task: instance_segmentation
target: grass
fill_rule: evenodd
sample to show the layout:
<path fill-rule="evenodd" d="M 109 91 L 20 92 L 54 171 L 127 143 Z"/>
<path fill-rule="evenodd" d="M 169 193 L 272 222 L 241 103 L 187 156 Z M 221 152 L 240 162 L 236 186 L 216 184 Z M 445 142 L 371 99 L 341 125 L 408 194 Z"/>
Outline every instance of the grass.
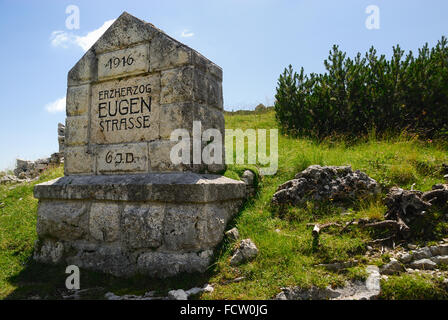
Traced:
<path fill-rule="evenodd" d="M 247 202 L 230 224 L 229 228 L 236 226 L 242 238 L 251 238 L 260 250 L 259 256 L 254 260 L 237 267 L 230 266 L 229 260 L 236 243 L 224 240 L 215 253 L 215 262 L 206 273 L 159 280 L 140 276 L 129 279 L 121 279 L 99 273 L 81 270 L 81 288 L 102 287 L 117 294 L 141 294 L 152 289 L 164 293 L 171 289 L 186 288 L 211 282 L 216 289 L 211 293 L 202 294 L 201 299 L 270 299 L 278 293 L 281 287 L 299 285 L 305 288 L 314 285 L 322 287 L 342 285 L 348 279 L 361 279 L 365 277 L 364 266 L 368 263 L 382 264 L 381 261 L 368 261 L 364 255 L 366 251 L 366 242 L 374 236 L 355 227 L 340 235 L 337 229 L 330 229 L 321 236 L 319 247 L 315 248 L 308 223 L 336 221 L 343 222 L 362 217 L 382 219 L 385 209 L 381 199 L 384 193 L 376 199 L 364 200 L 339 207 L 331 203 L 308 203 L 302 208 L 287 207 L 282 210 L 271 205 L 270 200 L 279 185 L 292 178 L 298 172 L 313 164 L 328 165 L 351 165 L 353 169 L 360 169 L 379 182 L 385 190 L 394 185 L 428 191 L 433 184 L 444 182 L 439 168 L 443 162 L 448 163 L 447 145 L 403 136 L 393 138 L 377 139 L 373 134 L 356 143 L 348 143 L 337 139 L 318 142 L 311 139 L 296 138 L 279 134 L 279 155 L 278 172 L 272 176 L 265 176 L 257 179 L 258 189 L 257 195 Z M 26 298 L 38 293 L 41 297 L 59 298 L 65 282 L 65 266 L 48 266 L 34 263 L 30 259 L 36 237 L 35 228 L 37 202 L 32 195 L 33 184 L 19 186 L 11 190 L 7 187 L 0 188 L 0 228 L 0 298 Z M 421 298 L 433 298 L 434 294 L 426 287 L 431 286 L 441 289 L 435 292 L 436 298 L 446 298 L 446 293 L 436 278 L 414 279 L 410 288 L 404 285 L 412 279 L 407 276 L 399 276 L 383 283 L 385 290 L 382 297 L 386 299 Z M 273 111 L 261 113 L 226 115 L 226 128 L 269 129 L 277 128 Z M 359 264 L 341 272 L 332 272 L 315 265 L 348 260 L 357 260 Z M 256 170 L 257 165 L 229 165 L 224 175 L 237 180 L 247 168 Z M 37 183 L 62 175 L 62 167 L 47 171 Z M 435 238 L 447 235 L 447 227 L 443 224 L 437 224 Z M 241 282 L 228 282 L 238 277 L 245 277 Z M 92 298 L 101 298 L 105 292 L 101 292 Z"/>

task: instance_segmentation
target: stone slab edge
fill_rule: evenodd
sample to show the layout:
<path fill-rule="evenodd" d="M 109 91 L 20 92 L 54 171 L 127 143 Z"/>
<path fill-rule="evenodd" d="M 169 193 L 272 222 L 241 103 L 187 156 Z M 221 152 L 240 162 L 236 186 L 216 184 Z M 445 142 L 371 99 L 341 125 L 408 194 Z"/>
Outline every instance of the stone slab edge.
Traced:
<path fill-rule="evenodd" d="M 34 189 L 34 196 L 39 199 L 49 199 L 82 200 L 86 199 L 120 201 L 154 201 L 188 203 L 201 203 L 239 199 L 244 199 L 246 186 L 244 182 L 231 179 L 220 175 L 188 173 L 155 173 L 130 175 L 66 176 L 51 181 L 36 185 Z"/>

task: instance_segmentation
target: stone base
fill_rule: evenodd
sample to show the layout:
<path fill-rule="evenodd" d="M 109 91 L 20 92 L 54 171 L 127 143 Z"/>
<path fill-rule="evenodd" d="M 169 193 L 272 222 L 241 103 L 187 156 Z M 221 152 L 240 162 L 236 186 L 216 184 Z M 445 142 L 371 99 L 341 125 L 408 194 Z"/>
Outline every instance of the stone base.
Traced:
<path fill-rule="evenodd" d="M 214 247 L 222 240 L 224 231 L 228 221 L 238 210 L 245 196 L 245 183 L 216 175 L 189 173 L 161 173 L 159 174 L 92 176 L 68 176 L 37 185 L 34 190 L 35 197 L 39 199 L 37 218 L 37 231 L 39 239 L 36 244 L 34 259 L 41 262 L 73 264 L 83 268 L 97 270 L 120 276 L 128 276 L 138 273 L 156 277 L 167 277 L 186 272 L 204 272 L 211 261 Z"/>

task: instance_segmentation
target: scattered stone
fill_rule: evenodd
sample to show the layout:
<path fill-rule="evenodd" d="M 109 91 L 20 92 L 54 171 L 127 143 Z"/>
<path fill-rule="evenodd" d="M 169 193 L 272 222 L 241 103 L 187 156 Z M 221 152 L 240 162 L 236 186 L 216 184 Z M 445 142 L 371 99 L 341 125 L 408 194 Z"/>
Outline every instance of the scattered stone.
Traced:
<path fill-rule="evenodd" d="M 419 260 L 429 258 L 432 256 L 431 250 L 427 247 L 426 247 L 419 249 L 412 253 L 413 260 Z"/>
<path fill-rule="evenodd" d="M 5 175 L 0 178 L 0 184 L 9 184 L 21 182 L 17 177 L 10 175 Z"/>
<path fill-rule="evenodd" d="M 448 265 L 448 255 L 444 255 L 446 256 L 435 256 L 429 259 L 438 265 Z"/>
<path fill-rule="evenodd" d="M 258 249 L 251 239 L 245 239 L 240 242 L 240 243 L 238 248 L 234 254 L 231 258 L 230 263 L 233 266 L 243 263 L 250 260 L 254 258 L 258 255 Z"/>
<path fill-rule="evenodd" d="M 323 288 L 312 287 L 309 289 L 303 289 L 299 287 L 287 288 L 282 288 L 282 291 L 274 298 L 277 300 L 368 300 L 375 299 L 380 293 L 380 281 L 381 277 L 377 266 L 367 266 L 366 270 L 369 275 L 365 282 L 357 281 L 347 283 L 345 287 L 333 289 L 331 287 Z"/>
<path fill-rule="evenodd" d="M 207 283 L 204 287 L 204 292 L 210 293 L 214 291 L 214 287 L 212 285 L 208 284 Z"/>
<path fill-rule="evenodd" d="M 381 268 L 381 274 L 389 275 L 398 274 L 405 271 L 405 269 L 401 263 L 397 260 L 393 258 L 391 258 L 390 262 L 385 265 Z"/>
<path fill-rule="evenodd" d="M 62 154 L 63 154 L 65 146 L 65 125 L 61 123 L 58 123 L 58 130 L 57 128 L 58 133 L 58 137 L 59 153 Z"/>
<path fill-rule="evenodd" d="M 185 291 L 182 289 L 172 290 L 168 292 L 168 296 L 156 296 L 156 291 L 147 291 L 144 295 L 140 296 L 134 295 L 128 295 L 118 296 L 111 292 L 105 293 L 105 298 L 109 300 L 188 300 L 188 296 L 199 294 L 205 292 L 213 292 L 213 288 L 210 284 L 206 284 L 203 288 L 195 287 Z"/>
<path fill-rule="evenodd" d="M 294 179 L 287 182 L 279 186 L 272 199 L 273 204 L 283 204 L 300 205 L 309 200 L 344 200 L 362 198 L 368 197 L 380 193 L 380 186 L 376 181 L 359 170 L 353 171 L 350 166 L 328 166 L 312 165 L 303 171 L 297 174 Z"/>
<path fill-rule="evenodd" d="M 411 262 L 413 258 L 413 256 L 411 254 L 407 253 L 402 253 L 398 258 L 402 263 L 406 264 Z"/>
<path fill-rule="evenodd" d="M 225 234 L 230 241 L 236 241 L 239 237 L 239 233 L 237 228 L 235 227 L 226 232 Z"/>
<path fill-rule="evenodd" d="M 245 183 L 246 187 L 247 195 L 249 197 L 253 196 L 255 193 L 255 184 L 254 186 L 255 178 L 255 174 L 250 170 L 245 170 L 241 178 L 241 180 Z"/>
<path fill-rule="evenodd" d="M 412 268 L 422 270 L 432 270 L 436 268 L 437 264 L 434 262 L 428 259 L 420 259 L 422 260 L 413 261 L 410 265 Z"/>
<path fill-rule="evenodd" d="M 14 170 L 14 174 L 18 179 L 23 180 L 27 180 L 37 178 L 41 173 L 47 169 L 52 165 L 56 165 L 61 163 L 63 158 L 60 153 L 54 153 L 48 158 L 44 158 L 33 161 L 24 160 L 20 159 L 16 159 L 16 167 Z"/>
<path fill-rule="evenodd" d="M 407 244 L 408 249 L 413 250 L 417 249 L 417 245 L 411 244 Z"/>
<path fill-rule="evenodd" d="M 180 289 L 176 290 L 172 290 L 168 292 L 168 298 L 171 300 L 188 300 L 188 295 L 183 289 Z"/>
<path fill-rule="evenodd" d="M 279 293 L 275 298 L 275 300 L 327 300 L 336 298 L 340 296 L 340 293 L 330 287 L 324 288 L 312 287 L 308 289 L 304 289 L 299 287 L 295 287 L 291 288 L 287 287 L 288 288 L 281 288 L 282 292 Z"/>

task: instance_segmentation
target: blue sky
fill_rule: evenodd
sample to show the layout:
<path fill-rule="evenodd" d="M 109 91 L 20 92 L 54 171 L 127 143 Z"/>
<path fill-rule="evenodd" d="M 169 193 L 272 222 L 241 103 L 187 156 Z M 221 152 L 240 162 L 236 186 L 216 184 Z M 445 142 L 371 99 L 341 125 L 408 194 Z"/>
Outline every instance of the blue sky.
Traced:
<path fill-rule="evenodd" d="M 172 1 L 168 0 L 126 1 L 63 1 L 49 0 L 38 1 L 0 0 L 0 36 L 2 43 L 0 54 L 1 67 L 0 132 L 0 169 L 13 168 L 16 157 L 33 160 L 57 151 L 57 123 L 65 121 L 64 99 L 67 73 L 82 55 L 87 47 L 109 22 L 125 11 L 153 24 L 180 41 L 192 47 L 222 67 L 224 71 L 224 105 L 227 110 L 247 108 L 253 108 L 257 103 L 272 104 L 278 76 L 289 63 L 297 69 L 303 66 L 307 73 L 324 71 L 323 62 L 333 44 L 337 44 L 351 56 L 374 45 L 380 53 L 390 54 L 392 46 L 399 43 L 404 50 L 416 50 L 426 42 L 433 46 L 442 35 L 448 35 L 448 0 L 312 0 L 278 1 L 268 0 Z M 80 13 L 80 29 L 68 30 L 65 23 L 68 16 L 65 9 L 70 5 L 77 5 Z M 376 5 L 380 11 L 380 29 L 367 29 L 365 23 L 369 15 L 365 12 L 368 5 Z"/>

